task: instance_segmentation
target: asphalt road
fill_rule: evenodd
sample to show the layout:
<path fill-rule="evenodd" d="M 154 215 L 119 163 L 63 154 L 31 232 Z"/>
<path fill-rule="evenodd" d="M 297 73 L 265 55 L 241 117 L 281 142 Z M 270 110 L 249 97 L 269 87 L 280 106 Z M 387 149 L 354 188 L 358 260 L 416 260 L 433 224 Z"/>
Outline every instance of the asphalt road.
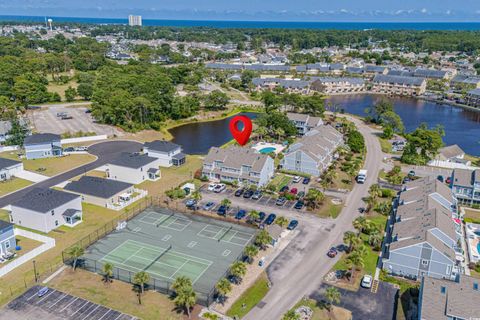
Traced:
<path fill-rule="evenodd" d="M 0 209 L 19 200 L 27 193 L 33 189 L 38 187 L 45 188 L 49 188 L 69 179 L 106 164 L 116 157 L 122 152 L 137 152 L 141 150 L 143 144 L 133 141 L 122 141 L 111 141 L 101 142 L 90 146 L 88 150 L 90 154 L 97 156 L 97 160 L 60 174 L 44 181 L 32 185 L 26 188 L 0 198 Z"/>
<path fill-rule="evenodd" d="M 323 277 L 333 266 L 340 256 L 332 260 L 325 255 L 329 248 L 342 243 L 343 233 L 348 230 L 353 230 L 352 221 L 359 215 L 358 208 L 364 206 L 362 198 L 367 196 L 369 187 L 377 181 L 379 171 L 385 166 L 382 162 L 383 156 L 379 142 L 374 130 L 364 124 L 358 119 L 347 116 L 348 119 L 354 121 L 365 138 L 367 149 L 367 155 L 364 169 L 368 169 L 368 176 L 365 184 L 355 186 L 348 196 L 344 208 L 332 227 L 326 229 L 312 228 L 306 236 L 300 233 L 270 265 L 267 270 L 268 275 L 272 283 L 272 287 L 261 303 L 252 309 L 244 318 L 248 320 L 267 319 L 281 319 L 282 315 L 296 304 L 302 297 L 307 296 L 316 291 L 321 286 Z"/>

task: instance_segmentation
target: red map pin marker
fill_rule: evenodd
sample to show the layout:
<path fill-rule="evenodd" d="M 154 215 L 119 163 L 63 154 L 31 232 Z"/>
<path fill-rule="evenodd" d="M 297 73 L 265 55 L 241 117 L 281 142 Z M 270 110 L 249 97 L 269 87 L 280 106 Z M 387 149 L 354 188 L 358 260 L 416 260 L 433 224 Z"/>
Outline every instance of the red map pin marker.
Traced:
<path fill-rule="evenodd" d="M 235 139 L 241 146 L 245 145 L 248 141 L 252 131 L 252 123 L 249 117 L 243 115 L 239 115 L 232 118 L 229 124 L 229 126 L 231 133 Z M 239 123 L 243 123 L 243 130 L 240 131 L 238 127 Z"/>

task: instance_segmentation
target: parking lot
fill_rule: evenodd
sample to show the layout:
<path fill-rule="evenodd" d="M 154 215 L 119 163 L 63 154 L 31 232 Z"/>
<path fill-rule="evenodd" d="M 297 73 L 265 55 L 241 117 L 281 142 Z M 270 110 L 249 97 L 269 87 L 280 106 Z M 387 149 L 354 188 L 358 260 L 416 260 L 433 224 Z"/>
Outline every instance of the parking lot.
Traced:
<path fill-rule="evenodd" d="M 0 311 L 0 320 L 38 320 L 43 319 L 58 320 L 62 319 L 89 320 L 132 320 L 136 318 L 94 303 L 78 297 L 50 288 L 46 294 L 40 297 L 38 295 L 39 286 L 34 286 L 28 290 L 22 295 L 11 302 Z"/>
<path fill-rule="evenodd" d="M 94 132 L 99 135 L 106 134 L 106 135 L 121 134 L 116 128 L 106 125 L 95 123 L 90 113 L 86 113 L 88 107 L 74 107 L 50 106 L 35 110 L 29 113 L 30 121 L 39 133 L 53 133 L 57 134 L 82 132 Z M 65 113 L 73 118 L 63 120 L 59 117 L 57 117 L 57 113 Z"/>

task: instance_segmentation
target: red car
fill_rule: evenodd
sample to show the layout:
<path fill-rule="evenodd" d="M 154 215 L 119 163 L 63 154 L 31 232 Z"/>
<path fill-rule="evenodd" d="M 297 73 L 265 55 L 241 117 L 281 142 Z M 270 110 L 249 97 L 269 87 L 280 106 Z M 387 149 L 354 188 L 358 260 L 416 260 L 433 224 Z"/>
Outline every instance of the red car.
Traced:
<path fill-rule="evenodd" d="M 290 191 L 290 193 L 296 195 L 298 191 L 298 189 L 296 188 L 292 188 Z"/>
<path fill-rule="evenodd" d="M 447 177 L 446 181 L 444 181 L 448 184 L 452 183 L 451 182 L 451 177 Z"/>

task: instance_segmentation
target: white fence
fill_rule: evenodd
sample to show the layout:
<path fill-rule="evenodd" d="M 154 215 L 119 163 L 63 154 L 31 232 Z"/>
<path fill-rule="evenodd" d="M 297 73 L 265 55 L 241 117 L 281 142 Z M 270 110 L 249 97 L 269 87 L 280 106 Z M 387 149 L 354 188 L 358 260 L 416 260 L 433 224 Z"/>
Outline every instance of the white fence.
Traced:
<path fill-rule="evenodd" d="M 107 208 L 112 209 L 117 211 L 122 209 L 133 203 L 142 198 L 147 196 L 148 195 L 148 191 L 146 190 L 138 189 L 134 189 L 134 193 L 138 193 L 138 195 L 134 197 L 130 198 L 130 200 L 128 201 L 123 201 L 119 203 L 112 204 L 108 203 L 107 206 Z"/>
<path fill-rule="evenodd" d="M 19 149 L 19 147 L 15 145 L 16 146 L 0 146 L 0 152 L 14 151 Z"/>
<path fill-rule="evenodd" d="M 100 140 L 104 140 L 108 138 L 108 136 L 106 135 L 97 135 L 95 136 L 87 136 L 83 137 L 73 138 L 62 139 L 61 142 L 63 144 L 67 144 L 85 142 L 96 141 Z"/>
<path fill-rule="evenodd" d="M 42 245 L 15 259 L 0 269 L 0 278 L 16 268 L 34 258 L 40 254 L 54 247 L 55 247 L 55 239 L 48 237 L 35 233 L 21 229 L 15 228 L 14 232 L 16 236 L 21 236 L 35 240 L 43 243 Z"/>
<path fill-rule="evenodd" d="M 453 162 L 445 161 L 434 159 L 435 160 L 431 160 L 428 164 L 430 166 L 445 168 L 452 169 L 462 169 L 475 170 L 479 168 L 477 167 L 471 166 L 465 165 L 467 164 Z"/>

